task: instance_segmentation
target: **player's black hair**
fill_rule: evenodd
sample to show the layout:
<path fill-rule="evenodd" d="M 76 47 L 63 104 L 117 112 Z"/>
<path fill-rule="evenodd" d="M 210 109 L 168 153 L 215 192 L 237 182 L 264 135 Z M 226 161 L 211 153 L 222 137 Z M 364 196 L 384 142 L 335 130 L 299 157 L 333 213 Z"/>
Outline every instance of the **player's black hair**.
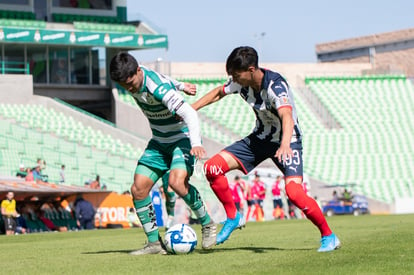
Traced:
<path fill-rule="evenodd" d="M 254 48 L 247 46 L 242 46 L 234 49 L 228 57 L 226 63 L 226 70 L 229 75 L 230 75 L 235 72 L 240 71 L 246 71 L 251 66 L 255 66 L 253 67 L 258 68 L 258 56 L 257 52 Z"/>
<path fill-rule="evenodd" d="M 119 53 L 115 55 L 112 59 L 110 63 L 110 76 L 113 81 L 118 82 L 124 82 L 130 77 L 134 75 L 137 71 L 138 66 L 138 62 L 136 60 L 133 56 L 126 52 L 119 52 Z"/>

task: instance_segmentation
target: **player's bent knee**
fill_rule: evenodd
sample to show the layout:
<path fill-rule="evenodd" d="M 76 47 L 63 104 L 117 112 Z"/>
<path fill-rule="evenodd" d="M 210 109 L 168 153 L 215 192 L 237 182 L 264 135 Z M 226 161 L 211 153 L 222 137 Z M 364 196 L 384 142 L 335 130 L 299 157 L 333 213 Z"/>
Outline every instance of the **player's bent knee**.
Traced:
<path fill-rule="evenodd" d="M 224 158 L 221 155 L 217 154 L 210 158 L 204 165 L 204 172 L 206 177 L 210 182 L 214 181 L 214 179 L 220 176 L 224 176 L 226 172 L 228 172 L 229 168 L 227 163 Z"/>
<path fill-rule="evenodd" d="M 175 190 L 186 183 L 186 178 L 187 180 L 188 175 L 187 171 L 179 169 L 175 169 L 170 172 L 170 175 L 168 181 L 168 186 L 169 186 L 174 190 Z"/>
<path fill-rule="evenodd" d="M 137 200 L 141 200 L 147 197 L 149 193 L 149 191 L 142 188 L 140 188 L 137 186 L 139 185 L 134 183 L 131 188 L 131 193 L 134 199 Z"/>

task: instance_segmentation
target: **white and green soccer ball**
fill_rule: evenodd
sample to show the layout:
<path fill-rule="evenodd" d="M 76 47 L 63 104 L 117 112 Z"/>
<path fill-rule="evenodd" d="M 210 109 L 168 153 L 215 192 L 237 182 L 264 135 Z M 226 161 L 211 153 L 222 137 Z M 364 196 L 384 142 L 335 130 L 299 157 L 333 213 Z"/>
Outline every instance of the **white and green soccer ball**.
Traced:
<path fill-rule="evenodd" d="M 189 254 L 194 250 L 197 245 L 197 236 L 194 230 L 189 225 L 185 224 L 176 224 L 167 230 L 165 237 L 165 245 L 168 251 L 173 254 Z"/>

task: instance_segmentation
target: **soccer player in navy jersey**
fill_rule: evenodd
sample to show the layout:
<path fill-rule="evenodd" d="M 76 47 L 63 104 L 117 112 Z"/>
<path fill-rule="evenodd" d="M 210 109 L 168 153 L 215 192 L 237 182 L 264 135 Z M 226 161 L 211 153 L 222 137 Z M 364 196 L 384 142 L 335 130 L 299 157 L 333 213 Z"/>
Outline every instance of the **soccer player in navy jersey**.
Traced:
<path fill-rule="evenodd" d="M 258 67 L 258 56 L 256 50 L 248 46 L 235 48 L 228 57 L 226 63 L 226 70 L 230 78 L 227 83 L 212 90 L 197 101 L 191 105 L 197 110 L 215 102 L 227 95 L 237 93 L 252 107 L 256 117 L 256 126 L 251 134 L 227 147 L 204 163 L 206 177 L 216 195 L 222 203 L 228 217 L 217 237 L 217 244 L 221 244 L 228 239 L 230 235 L 235 229 L 244 226 L 244 219 L 237 210 L 225 174 L 229 171 L 236 169 L 241 170 L 246 174 L 252 170 L 264 160 L 270 158 L 285 176 L 285 189 L 289 200 L 302 210 L 306 216 L 319 230 L 321 234 L 321 245 L 318 251 L 323 252 L 331 251 L 340 247 L 340 241 L 331 230 L 323 214 L 314 199 L 306 195 L 301 185 L 303 179 L 302 134 L 299 124 L 292 93 L 286 80 L 278 73 Z"/>

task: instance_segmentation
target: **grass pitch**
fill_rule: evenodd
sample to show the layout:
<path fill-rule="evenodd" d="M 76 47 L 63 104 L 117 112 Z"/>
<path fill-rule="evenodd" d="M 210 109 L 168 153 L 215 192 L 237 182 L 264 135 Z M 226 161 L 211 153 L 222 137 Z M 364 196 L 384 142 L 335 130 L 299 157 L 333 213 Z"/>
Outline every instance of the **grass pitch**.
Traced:
<path fill-rule="evenodd" d="M 142 247 L 145 240 L 143 229 L 114 229 L 58 233 L 41 233 L 12 236 L 0 236 L 0 274 L 187 274 L 414 274 L 414 215 L 392 215 L 390 216 L 339 216 L 328 218 L 329 224 L 342 242 L 342 249 L 329 253 L 321 253 L 315 252 L 319 246 L 319 231 L 307 220 L 276 221 L 257 223 L 248 223 L 245 229 L 235 231 L 227 242 L 207 252 L 201 250 L 201 233 L 200 226 L 195 226 L 199 239 L 199 245 L 194 253 L 187 255 L 161 255 L 129 256 L 128 252 Z M 162 228 L 161 235 L 165 234 Z"/>

